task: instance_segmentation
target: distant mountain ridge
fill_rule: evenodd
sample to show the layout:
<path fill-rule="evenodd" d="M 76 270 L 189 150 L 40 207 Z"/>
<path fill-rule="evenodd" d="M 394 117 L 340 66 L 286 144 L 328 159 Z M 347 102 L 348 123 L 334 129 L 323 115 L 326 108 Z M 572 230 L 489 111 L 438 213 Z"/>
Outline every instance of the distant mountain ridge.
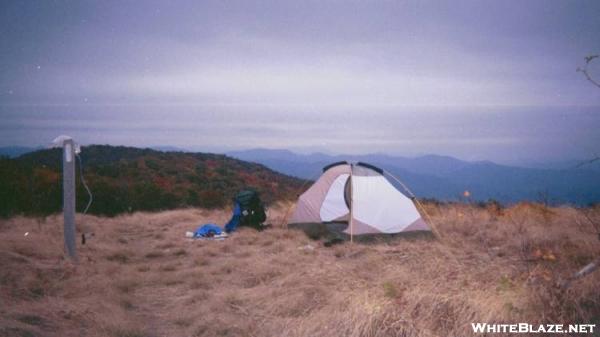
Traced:
<path fill-rule="evenodd" d="M 195 205 L 206 207 L 220 207 L 234 190 L 249 182 L 266 192 L 266 198 L 270 200 L 281 198 L 294 199 L 302 179 L 315 179 L 319 177 L 322 167 L 333 162 L 343 160 L 368 162 L 384 169 L 401 179 L 418 197 L 445 200 L 463 200 L 462 195 L 467 189 L 471 194 L 471 200 L 483 201 L 492 199 L 505 203 L 511 203 L 526 200 L 562 204 L 586 205 L 600 202 L 600 161 L 576 168 L 578 161 L 565 162 L 566 169 L 561 169 L 563 164 L 557 163 L 549 166 L 558 168 L 526 168 L 495 164 L 489 161 L 469 162 L 447 156 L 429 155 L 412 158 L 380 154 L 356 155 L 331 155 L 322 153 L 300 154 L 287 150 L 258 149 L 228 152 L 227 156 L 187 151 L 182 148 L 167 146 L 156 146 L 153 150 L 118 146 L 86 146 L 82 154 L 86 171 L 108 182 L 98 188 L 102 191 L 107 186 L 114 189 L 117 181 L 128 180 L 119 187 L 118 195 L 128 195 L 128 202 L 141 209 Z M 47 175 L 49 188 L 59 180 L 59 149 L 34 151 L 11 159 L 2 159 L 0 167 L 0 198 L 3 192 L 7 201 L 12 202 L 22 197 L 7 196 L 7 182 L 13 180 L 29 186 L 29 190 L 22 195 L 33 194 L 35 179 Z M 125 187 L 140 187 L 144 181 L 153 183 L 155 194 L 165 196 L 165 200 L 149 205 L 136 206 L 131 192 L 123 191 Z M 193 165 L 201 165 L 212 157 L 226 163 L 215 175 L 203 180 L 197 180 L 205 175 L 200 169 L 182 177 L 181 172 L 190 172 Z M 191 188 L 191 181 L 201 181 L 218 194 L 209 197 L 211 192 L 199 199 L 194 196 L 195 191 L 204 189 L 203 185 Z M 226 166 L 235 166 L 234 172 L 245 172 L 241 181 Z M 16 152 L 35 149 L 8 147 L 14 157 Z M 253 173 L 267 171 L 259 180 L 252 180 Z M 268 189 L 271 180 L 278 181 L 278 189 Z M 38 195 L 54 193 L 40 189 Z M 172 181 L 174 176 L 175 183 L 165 185 L 165 181 Z M 182 199 L 185 193 L 191 194 L 187 200 Z M 186 162 L 187 167 L 180 167 L 179 162 Z M 118 172 L 124 169 L 128 172 L 122 175 Z M 20 169 L 24 174 L 14 174 Z M 218 200 L 211 204 L 207 200 Z M 236 158 L 245 162 L 236 161 L 231 158 Z M 106 176 L 115 175 L 112 180 Z"/>
<path fill-rule="evenodd" d="M 526 168 L 496 164 L 490 161 L 468 162 L 447 156 L 429 155 L 413 158 L 392 156 L 381 154 L 355 155 L 328 155 L 320 153 L 304 155 L 285 150 L 253 149 L 252 150 L 228 152 L 227 154 L 233 157 L 262 164 L 279 172 L 306 179 L 315 179 L 320 175 L 322 167 L 332 162 L 343 160 L 367 162 L 385 169 L 405 182 L 414 193 L 420 197 L 444 200 L 459 200 L 465 191 L 469 191 L 473 200 L 483 201 L 492 199 L 505 203 L 511 203 L 525 200 L 545 202 L 556 204 L 569 204 L 584 205 L 600 202 L 600 172 L 595 164 L 578 168 L 560 169 Z"/>
<path fill-rule="evenodd" d="M 7 146 L 5 147 L 0 147 L 0 156 L 7 156 L 11 158 L 14 158 L 27 153 L 42 149 L 42 147 L 35 147 L 13 146 Z"/>

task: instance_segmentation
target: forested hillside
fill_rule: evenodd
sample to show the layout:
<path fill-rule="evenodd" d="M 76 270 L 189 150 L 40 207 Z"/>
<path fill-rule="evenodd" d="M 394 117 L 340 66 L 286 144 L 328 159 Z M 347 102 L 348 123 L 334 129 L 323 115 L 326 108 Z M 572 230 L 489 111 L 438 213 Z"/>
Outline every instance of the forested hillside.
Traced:
<path fill-rule="evenodd" d="M 191 206 L 207 208 L 219 208 L 230 204 L 234 194 L 245 187 L 257 188 L 262 198 L 266 203 L 281 199 L 293 199 L 303 181 L 271 170 L 262 165 L 235 159 L 222 155 L 202 153 L 167 152 L 119 146 L 94 145 L 83 148 L 81 155 L 85 179 L 92 191 L 94 200 L 88 213 L 107 215 L 144 210 L 160 210 Z M 58 212 L 62 209 L 61 160 L 61 149 L 48 149 L 25 154 L 15 159 L 4 157 L 0 159 L 0 216 L 19 214 L 44 215 Z M 80 212 L 87 205 L 88 197 L 77 170 L 77 207 Z"/>

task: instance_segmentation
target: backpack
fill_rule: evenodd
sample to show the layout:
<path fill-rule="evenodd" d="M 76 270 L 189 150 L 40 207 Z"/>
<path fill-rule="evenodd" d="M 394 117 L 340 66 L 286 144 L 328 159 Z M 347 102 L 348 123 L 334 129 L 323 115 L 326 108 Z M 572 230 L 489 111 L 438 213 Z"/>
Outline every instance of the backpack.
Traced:
<path fill-rule="evenodd" d="M 240 192 L 235 196 L 234 201 L 239 207 L 241 212 L 240 219 L 240 226 L 245 226 L 252 227 L 259 230 L 263 229 L 263 224 L 266 219 L 266 211 L 264 205 L 260 199 L 258 191 L 248 189 Z"/>

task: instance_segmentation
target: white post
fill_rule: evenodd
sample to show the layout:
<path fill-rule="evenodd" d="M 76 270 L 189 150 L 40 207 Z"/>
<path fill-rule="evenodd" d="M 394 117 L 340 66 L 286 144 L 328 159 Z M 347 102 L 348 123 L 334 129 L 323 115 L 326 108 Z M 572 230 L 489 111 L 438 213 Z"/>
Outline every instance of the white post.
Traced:
<path fill-rule="evenodd" d="M 75 145 L 72 139 L 66 139 L 63 144 L 63 202 L 64 224 L 64 237 L 65 249 L 70 258 L 77 262 L 76 244 L 75 237 L 76 237 L 75 224 L 75 207 L 76 203 L 75 198 Z"/>

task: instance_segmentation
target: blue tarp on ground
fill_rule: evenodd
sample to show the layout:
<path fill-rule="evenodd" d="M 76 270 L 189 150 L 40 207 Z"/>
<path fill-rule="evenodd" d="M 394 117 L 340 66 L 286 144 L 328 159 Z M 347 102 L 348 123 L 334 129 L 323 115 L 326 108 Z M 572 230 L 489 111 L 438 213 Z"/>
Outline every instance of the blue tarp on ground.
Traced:
<path fill-rule="evenodd" d="M 202 237 L 206 237 L 223 234 L 222 233 L 222 228 L 214 224 L 205 224 L 201 226 L 197 228 L 198 229 L 194 232 L 194 236 L 195 238 Z"/>

